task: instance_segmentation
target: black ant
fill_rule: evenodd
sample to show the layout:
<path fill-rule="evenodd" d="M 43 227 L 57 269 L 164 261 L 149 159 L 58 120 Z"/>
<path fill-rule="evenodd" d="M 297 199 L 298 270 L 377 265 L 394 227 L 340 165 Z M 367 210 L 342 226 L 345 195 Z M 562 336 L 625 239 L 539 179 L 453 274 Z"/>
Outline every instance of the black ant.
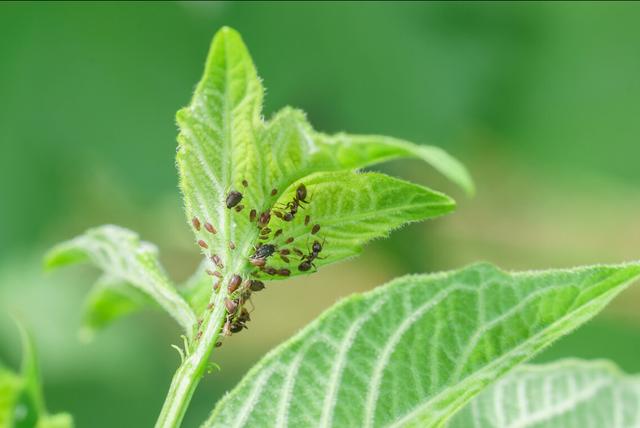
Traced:
<path fill-rule="evenodd" d="M 307 194 L 307 190 L 305 185 L 301 183 L 296 189 L 296 193 L 292 201 L 288 202 L 284 207 L 284 212 L 274 212 L 278 217 L 287 222 L 292 221 L 297 213 L 299 208 L 304 208 L 303 203 L 307 204 L 310 202 L 306 200 Z"/>
<path fill-rule="evenodd" d="M 322 244 L 318 241 L 313 242 L 311 250 L 308 255 L 303 255 L 302 258 L 303 261 L 299 264 L 298 269 L 301 271 L 307 271 L 311 269 L 312 266 L 315 270 L 317 268 L 313 262 L 317 259 L 323 259 L 319 255 L 323 248 L 324 240 Z"/>

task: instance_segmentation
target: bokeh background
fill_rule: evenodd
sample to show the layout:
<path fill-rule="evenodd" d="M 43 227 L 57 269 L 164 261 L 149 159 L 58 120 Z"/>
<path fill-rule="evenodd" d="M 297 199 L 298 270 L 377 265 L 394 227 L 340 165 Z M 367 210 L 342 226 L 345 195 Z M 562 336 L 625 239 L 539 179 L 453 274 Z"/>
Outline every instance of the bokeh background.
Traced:
<path fill-rule="evenodd" d="M 466 163 L 477 181 L 478 195 L 470 200 L 419 162 L 397 161 L 380 169 L 446 191 L 459 200 L 459 211 L 445 218 L 408 227 L 367 247 L 362 257 L 325 269 L 311 277 L 276 283 L 257 298 L 252 329 L 228 342 L 214 357 L 223 370 L 203 380 L 184 425 L 196 427 L 221 396 L 269 349 L 286 338 L 342 296 L 372 288 L 399 274 L 455 268 L 477 260 L 487 260 L 509 269 L 531 269 L 640 259 L 640 3 L 202 3 L 0 3 L 0 360 L 16 366 L 21 356 L 16 332 L 7 313 L 17 314 L 34 333 L 41 357 L 49 409 L 74 413 L 78 427 L 152 426 L 179 358 L 169 344 L 178 342 L 178 329 L 163 314 L 146 312 L 118 321 L 89 343 L 79 342 L 77 334 L 83 300 L 97 272 L 89 268 L 73 268 L 49 276 L 41 272 L 41 256 L 48 247 L 97 224 L 116 223 L 133 229 L 160 246 L 163 262 L 176 280 L 184 280 L 198 264 L 198 254 L 182 213 L 175 168 L 175 111 L 187 103 L 200 74 L 211 37 L 221 25 L 231 25 L 243 34 L 267 88 L 266 117 L 287 104 L 305 109 L 317 130 L 387 134 L 443 147 Z M 538 362 L 569 356 L 613 358 L 625 371 L 640 373 L 640 287 L 629 289 L 592 322 L 545 351 Z"/>

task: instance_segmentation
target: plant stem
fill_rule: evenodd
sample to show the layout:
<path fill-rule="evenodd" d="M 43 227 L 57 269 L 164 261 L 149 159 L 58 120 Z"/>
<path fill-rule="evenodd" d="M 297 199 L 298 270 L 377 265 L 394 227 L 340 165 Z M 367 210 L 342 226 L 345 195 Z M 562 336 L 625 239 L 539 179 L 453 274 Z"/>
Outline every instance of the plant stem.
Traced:
<path fill-rule="evenodd" d="M 175 428 L 179 427 L 195 390 L 200 380 L 207 369 L 207 365 L 212 351 L 219 337 L 220 331 L 225 320 L 226 311 L 224 301 L 227 295 L 226 287 L 221 286 L 217 293 L 212 296 L 213 310 L 207 313 L 203 320 L 203 328 L 201 337 L 194 339 L 195 346 L 191 346 L 184 360 L 174 375 L 163 406 L 155 426 L 157 428 Z M 220 284 L 226 284 L 226 278 Z"/>

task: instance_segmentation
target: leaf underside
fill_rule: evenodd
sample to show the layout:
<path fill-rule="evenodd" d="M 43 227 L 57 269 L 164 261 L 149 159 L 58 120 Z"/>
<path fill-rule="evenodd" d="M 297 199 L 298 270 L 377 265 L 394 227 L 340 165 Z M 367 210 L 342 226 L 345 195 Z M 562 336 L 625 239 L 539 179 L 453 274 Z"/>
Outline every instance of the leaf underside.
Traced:
<path fill-rule="evenodd" d="M 615 365 L 606 361 L 596 361 L 565 360 L 546 365 L 527 365 L 519 367 L 473 399 L 464 409 L 454 416 L 448 425 L 449 428 L 534 428 L 636 427 L 640 425 L 640 377 L 623 374 Z"/>
<path fill-rule="evenodd" d="M 218 403 L 204 427 L 281 426 L 411 426 L 422 427 L 441 426 L 471 398 L 510 369 L 592 317 L 626 286 L 640 275 L 640 263 L 623 265 L 520 273 L 506 273 L 488 264 L 477 264 L 458 271 L 438 274 L 409 276 L 398 279 L 372 292 L 348 298 L 331 309 L 293 338 L 270 353 L 254 367 L 238 386 Z"/>

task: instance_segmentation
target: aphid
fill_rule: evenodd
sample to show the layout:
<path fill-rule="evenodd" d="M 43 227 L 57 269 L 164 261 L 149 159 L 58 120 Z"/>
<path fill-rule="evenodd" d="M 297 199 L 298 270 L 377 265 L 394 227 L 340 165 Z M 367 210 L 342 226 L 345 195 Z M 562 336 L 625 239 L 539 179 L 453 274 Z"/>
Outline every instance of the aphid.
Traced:
<path fill-rule="evenodd" d="M 250 222 L 256 221 L 255 220 L 257 215 L 257 211 L 254 209 L 253 208 L 250 212 L 249 217 Z"/>
<path fill-rule="evenodd" d="M 207 231 L 212 234 L 216 234 L 217 232 L 217 231 L 213 225 L 208 222 L 206 222 L 204 226 Z"/>
<path fill-rule="evenodd" d="M 270 212 L 268 211 L 261 213 L 259 218 L 258 221 L 258 227 L 262 228 L 263 227 L 267 226 L 271 218 Z"/>
<path fill-rule="evenodd" d="M 286 263 L 290 263 L 290 259 L 287 257 L 281 254 L 280 253 L 280 258 Z"/>
<path fill-rule="evenodd" d="M 275 245 L 271 244 L 261 244 L 261 245 L 257 247 L 253 256 L 251 257 L 254 259 L 265 259 L 271 256 L 276 250 L 276 249 Z"/>
<path fill-rule="evenodd" d="M 199 328 L 202 324 L 203 322 L 203 319 L 198 319 L 197 324 Z"/>
<path fill-rule="evenodd" d="M 316 234 L 320 229 L 321 228 L 319 224 L 316 224 L 312 227 L 311 234 Z"/>
<path fill-rule="evenodd" d="M 282 229 L 278 229 L 274 234 L 274 238 L 278 238 L 277 237 L 282 234 L 283 230 Z"/>
<path fill-rule="evenodd" d="M 261 229 L 260 234 L 263 235 L 267 235 L 271 233 L 271 229 L 268 227 Z"/>
<path fill-rule="evenodd" d="M 296 248 L 293 248 L 293 252 L 299 256 L 302 257 L 304 256 L 304 253 L 300 250 Z"/>
<path fill-rule="evenodd" d="M 251 280 L 249 287 L 251 291 L 257 292 L 262 290 L 265 288 L 265 284 L 261 281 L 257 280 Z"/>
<path fill-rule="evenodd" d="M 271 190 L 271 196 L 273 196 L 277 195 L 278 192 L 277 189 L 276 190 L 275 188 Z"/>
<path fill-rule="evenodd" d="M 195 230 L 199 231 L 201 226 L 200 222 L 198 218 L 194 216 L 192 219 L 192 224 Z"/>
<path fill-rule="evenodd" d="M 210 257 L 213 262 L 214 262 L 216 266 L 222 269 L 224 266 L 219 256 L 215 254 L 214 254 Z"/>
<path fill-rule="evenodd" d="M 229 247 L 231 250 L 235 250 L 236 247 L 234 242 L 233 241 L 229 241 Z"/>
<path fill-rule="evenodd" d="M 242 308 L 239 316 L 238 319 L 239 322 L 245 323 L 251 320 L 250 317 L 250 315 L 246 308 Z"/>
<path fill-rule="evenodd" d="M 220 287 L 221 282 L 219 281 L 218 281 L 214 283 L 213 288 L 216 291 L 218 291 Z"/>
<path fill-rule="evenodd" d="M 199 246 L 205 249 L 209 248 L 208 247 L 208 244 L 203 240 L 199 240 L 198 243 Z"/>
<path fill-rule="evenodd" d="M 242 180 L 242 184 L 244 187 L 248 187 L 248 183 L 246 179 L 244 179 Z"/>
<path fill-rule="evenodd" d="M 228 285 L 228 289 L 229 293 L 232 293 L 236 291 L 240 285 L 242 281 L 242 279 L 239 275 L 235 274 L 231 277 L 231 278 Z"/>
<path fill-rule="evenodd" d="M 277 270 L 277 274 L 281 276 L 290 276 L 291 273 L 289 269 L 284 268 L 280 268 L 282 269 Z"/>
<path fill-rule="evenodd" d="M 230 314 L 234 314 L 236 311 L 238 307 L 238 304 L 233 300 L 225 299 L 225 306 L 227 310 Z"/>
<path fill-rule="evenodd" d="M 278 252 L 282 255 L 288 255 L 290 254 L 290 250 L 285 248 L 285 249 L 278 250 L 280 251 Z"/>
<path fill-rule="evenodd" d="M 275 211 L 274 209 L 274 215 L 277 215 L 275 216 L 281 219 L 283 218 L 283 213 L 279 211 Z"/>
<path fill-rule="evenodd" d="M 310 215 L 306 215 L 304 220 L 304 224 L 305 226 L 308 225 L 308 224 L 310 220 Z"/>
<path fill-rule="evenodd" d="M 222 342 L 218 341 L 220 342 L 216 342 L 215 347 L 220 347 L 222 346 Z"/>
<path fill-rule="evenodd" d="M 211 311 L 212 309 L 213 311 L 214 305 L 213 303 L 212 303 L 210 303 L 207 305 L 207 309 Z"/>
<path fill-rule="evenodd" d="M 231 322 L 228 320 L 227 320 L 224 325 L 222 329 L 222 334 L 225 336 L 230 336 L 231 334 L 230 328 L 231 326 Z"/>
<path fill-rule="evenodd" d="M 284 242 L 287 244 L 288 244 L 292 243 L 295 239 L 294 237 L 290 237 Z"/>
<path fill-rule="evenodd" d="M 262 258 L 250 258 L 249 260 L 251 264 L 257 267 L 261 267 L 265 266 L 266 262 L 266 259 Z"/>
<path fill-rule="evenodd" d="M 199 340 L 200 339 L 202 335 L 202 331 L 198 331 L 197 336 L 196 334 L 195 340 Z"/>
<path fill-rule="evenodd" d="M 240 204 L 235 207 L 235 211 L 237 212 L 241 212 L 243 210 L 244 206 L 245 205 Z"/>
<path fill-rule="evenodd" d="M 266 273 L 270 275 L 276 275 L 277 271 L 275 268 L 271 267 L 264 267 L 262 270 Z"/>
<path fill-rule="evenodd" d="M 215 275 L 215 272 L 209 269 L 206 269 L 205 271 L 208 275 L 213 276 Z"/>
<path fill-rule="evenodd" d="M 242 193 L 238 192 L 239 191 L 232 190 L 227 194 L 226 201 L 226 205 L 229 210 L 239 204 L 243 197 Z"/>

